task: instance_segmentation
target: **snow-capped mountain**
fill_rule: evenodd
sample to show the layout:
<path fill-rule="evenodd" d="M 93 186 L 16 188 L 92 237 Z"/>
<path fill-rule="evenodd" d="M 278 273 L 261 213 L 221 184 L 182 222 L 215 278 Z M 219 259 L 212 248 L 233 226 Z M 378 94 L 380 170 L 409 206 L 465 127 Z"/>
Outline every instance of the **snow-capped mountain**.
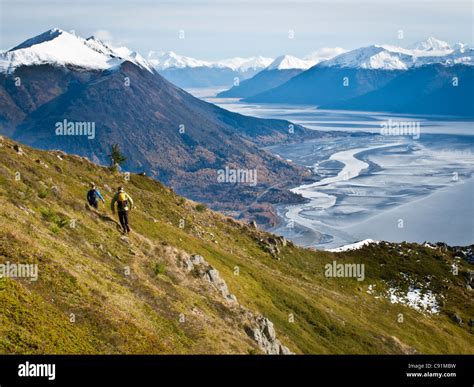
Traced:
<path fill-rule="evenodd" d="M 263 70 L 259 72 L 251 78 L 244 80 L 226 91 L 221 92 L 216 96 L 224 98 L 243 98 L 250 97 L 276 87 L 286 82 L 293 77 L 301 73 L 305 70 L 313 66 L 316 62 L 313 60 L 303 60 L 290 55 L 283 55 L 278 57 L 273 61 Z"/>
<path fill-rule="evenodd" d="M 212 204 L 237 202 L 238 197 L 248 197 L 245 187 L 234 189 L 231 197 L 227 191 L 209 185 L 212 169 L 217 165 L 252 165 L 263 172 L 259 184 L 273 185 L 288 178 L 302 179 L 305 171 L 261 151 L 256 142 L 265 145 L 286 141 L 289 122 L 280 120 L 263 120 L 230 112 L 195 97 L 167 81 L 155 70 L 150 71 L 140 65 L 145 59 L 125 48 L 113 48 L 94 38 L 84 39 L 60 30 L 51 30 L 8 51 L 2 62 L 12 72 L 0 72 L 0 134 L 39 148 L 58 149 L 83 156 L 105 166 L 110 143 L 117 143 L 127 158 L 124 168 L 132 172 L 143 172 L 198 200 L 207 200 Z M 66 121 L 73 123 L 93 123 L 93 137 L 82 135 L 78 132 L 61 135 L 56 132 L 57 123 Z M 313 137 L 313 132 L 295 124 L 295 135 Z M 177 123 L 186 127 L 186 135 L 179 134 L 176 129 Z M 14 86 L 17 78 L 21 77 L 21 85 Z"/>
<path fill-rule="evenodd" d="M 319 67 L 344 67 L 351 68 L 374 69 L 399 70 L 405 70 L 413 65 L 414 57 L 399 50 L 395 50 L 389 46 L 385 47 L 383 46 L 373 45 L 367 47 L 359 48 L 337 56 L 334 58 L 320 63 Z"/>
<path fill-rule="evenodd" d="M 293 56 L 289 55 L 282 55 L 275 59 L 265 70 L 283 70 L 298 69 L 305 70 L 313 66 L 317 62 L 313 60 L 303 60 Z"/>
<path fill-rule="evenodd" d="M 150 56 L 149 61 L 158 71 L 165 70 L 171 68 L 183 68 L 190 67 L 188 68 L 203 67 L 211 67 L 213 66 L 212 62 L 200 60 L 193 58 L 181 55 L 179 55 L 172 51 L 159 53 L 157 57 Z"/>
<path fill-rule="evenodd" d="M 375 45 L 359 48 L 339 55 L 332 59 L 320 63 L 319 66 L 324 67 L 331 67 L 333 66 L 347 68 L 376 69 L 393 70 L 405 70 L 427 64 L 440 63 L 446 65 L 451 65 L 460 63 L 465 64 L 474 64 L 473 51 L 464 44 L 458 43 L 452 46 L 445 42 L 432 37 L 418 43 L 410 47 L 409 49 L 391 45 Z"/>
<path fill-rule="evenodd" d="M 236 71 L 244 72 L 250 70 L 261 70 L 268 66 L 274 59 L 260 56 L 245 58 L 238 57 L 215 61 L 202 60 L 178 54 L 172 51 L 167 52 L 161 52 L 156 55 L 153 53 L 149 58 L 150 61 L 158 71 L 166 70 L 172 68 L 194 68 L 198 67 L 219 68 L 227 68 Z"/>
<path fill-rule="evenodd" d="M 273 59 L 260 56 L 245 58 L 238 57 L 216 61 L 208 61 L 180 55 L 171 51 L 149 55 L 149 61 L 159 73 L 173 83 L 183 88 L 206 87 L 220 87 L 233 84 L 235 78 L 243 80 L 248 79 L 269 65 Z"/>
<path fill-rule="evenodd" d="M 249 97 L 244 97 L 247 102 L 270 103 L 310 104 L 329 109 L 336 109 L 404 112 L 424 114 L 440 114 L 464 116 L 472 116 L 474 112 L 472 104 L 472 95 L 474 72 L 474 50 L 461 43 L 450 46 L 445 42 L 432 38 L 408 48 L 386 45 L 375 45 L 359 48 L 339 55 L 331 59 L 319 63 L 307 70 L 293 77 L 284 83 Z M 462 84 L 452 88 L 452 77 L 462 78 Z"/>
<path fill-rule="evenodd" d="M 320 62 L 345 52 L 341 47 L 334 48 L 322 48 L 302 59 L 289 55 L 282 55 L 275 59 L 263 56 L 255 56 L 246 58 L 238 57 L 214 61 L 202 60 L 177 54 L 173 52 L 152 53 L 148 60 L 163 76 L 180 87 L 188 88 L 201 87 L 232 86 L 237 78 L 241 82 L 251 78 L 263 70 L 305 70 Z M 288 80 L 288 73 L 285 77 L 278 76 L 280 81 Z M 275 87 L 279 82 L 264 82 Z"/>
<path fill-rule="evenodd" d="M 243 81 L 229 89 L 222 92 L 218 93 L 217 97 L 230 98 L 248 98 L 265 92 L 272 89 L 276 88 L 309 69 L 323 60 L 331 58 L 346 51 L 343 48 L 338 47 L 334 48 L 322 48 L 301 59 L 291 55 L 282 55 L 278 57 L 263 70 L 258 73 L 251 78 Z"/>
<path fill-rule="evenodd" d="M 151 72 L 153 72 L 153 65 L 149 62 L 141 55 L 137 52 L 131 50 L 126 47 L 122 46 L 123 47 L 114 48 L 113 51 L 120 56 L 123 60 L 127 60 L 138 65 L 139 66 L 146 69 Z"/>
<path fill-rule="evenodd" d="M 227 67 L 235 71 L 242 72 L 246 72 L 250 70 L 257 71 L 261 70 L 267 67 L 274 60 L 271 58 L 260 56 L 253 56 L 255 57 L 244 58 L 238 57 L 221 60 L 216 62 L 217 67 Z"/>
<path fill-rule="evenodd" d="M 425 40 L 414 44 L 409 47 L 414 51 L 422 51 L 426 52 L 428 51 L 435 52 L 439 52 L 452 51 L 453 48 L 447 42 L 440 40 L 437 39 L 433 37 L 430 37 Z"/>
<path fill-rule="evenodd" d="M 252 78 L 244 80 L 237 85 L 235 85 L 231 88 L 217 94 L 217 97 L 224 98 L 246 98 L 280 86 L 292 78 L 302 73 L 305 70 L 299 69 L 270 70 L 266 69 L 258 73 Z"/>
<path fill-rule="evenodd" d="M 113 49 L 94 37 L 84 39 L 72 33 L 67 32 L 57 28 L 53 28 L 37 36 L 27 40 L 7 51 L 0 53 L 0 71 L 10 73 L 20 66 L 25 66 L 45 64 L 50 64 L 61 67 L 68 66 L 72 66 L 89 70 L 103 70 L 116 68 L 125 61 L 129 61 L 149 71 L 153 71 L 151 65 L 142 57 L 138 54 L 125 48 Z"/>
<path fill-rule="evenodd" d="M 427 55 L 419 56 L 415 57 L 415 62 L 414 67 L 419 67 L 427 64 L 431 64 L 438 63 L 446 66 L 450 66 L 458 64 L 470 65 L 474 65 L 474 49 L 470 48 L 466 45 L 458 43 L 454 50 L 450 50 L 450 52 L 443 55 Z"/>

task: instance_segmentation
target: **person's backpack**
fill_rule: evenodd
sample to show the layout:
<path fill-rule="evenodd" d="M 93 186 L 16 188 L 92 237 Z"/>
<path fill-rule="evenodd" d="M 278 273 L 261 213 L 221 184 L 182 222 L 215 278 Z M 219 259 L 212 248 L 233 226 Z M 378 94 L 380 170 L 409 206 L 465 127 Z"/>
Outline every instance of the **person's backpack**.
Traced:
<path fill-rule="evenodd" d="M 128 211 L 128 201 L 127 196 L 124 192 L 120 192 L 117 198 L 117 207 L 119 211 Z"/>
<path fill-rule="evenodd" d="M 95 189 L 92 189 L 88 191 L 87 198 L 89 204 L 92 205 L 96 203 L 97 201 L 97 197 Z"/>

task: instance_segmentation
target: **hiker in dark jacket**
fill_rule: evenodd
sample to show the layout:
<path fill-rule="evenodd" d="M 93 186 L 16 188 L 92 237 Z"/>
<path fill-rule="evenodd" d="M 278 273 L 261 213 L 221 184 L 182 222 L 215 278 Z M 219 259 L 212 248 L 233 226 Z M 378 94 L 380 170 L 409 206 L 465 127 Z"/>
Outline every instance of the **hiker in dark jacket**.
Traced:
<path fill-rule="evenodd" d="M 102 201 L 105 205 L 105 201 L 100 192 L 94 183 L 91 183 L 91 189 L 88 191 L 87 196 L 87 200 L 89 204 L 90 205 L 96 209 L 98 209 L 98 199 Z"/>
<path fill-rule="evenodd" d="M 111 205 L 111 210 L 115 215 L 115 203 L 117 203 L 117 207 L 119 219 L 121 225 L 125 234 L 130 232 L 128 213 L 129 210 L 133 208 L 133 201 L 131 197 L 126 193 L 123 187 L 119 187 L 112 200 Z"/>

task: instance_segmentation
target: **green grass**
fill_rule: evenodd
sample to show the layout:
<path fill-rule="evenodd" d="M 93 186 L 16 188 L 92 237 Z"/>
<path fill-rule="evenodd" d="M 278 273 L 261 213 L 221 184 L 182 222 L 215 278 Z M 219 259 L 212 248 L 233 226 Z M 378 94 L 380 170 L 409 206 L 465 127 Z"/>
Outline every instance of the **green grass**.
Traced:
<path fill-rule="evenodd" d="M 44 199 L 48 196 L 49 192 L 49 190 L 47 189 L 43 189 L 38 192 L 38 197 L 42 199 Z"/>
<path fill-rule="evenodd" d="M 42 208 L 41 207 L 40 212 L 44 220 L 48 221 L 48 222 L 52 223 L 51 227 L 51 231 L 54 233 L 59 233 L 61 230 L 63 228 L 69 224 L 69 219 L 63 214 L 55 212 L 50 208 Z"/>
<path fill-rule="evenodd" d="M 132 175 L 127 183 L 120 174 L 97 166 L 75 156 L 66 156 L 62 162 L 54 153 L 43 152 L 24 147 L 26 156 L 19 156 L 6 145 L 0 152 L 0 261 L 38 263 L 40 276 L 35 283 L 24 279 L 0 279 L 0 300 L 3 310 L 0 327 L 0 353 L 260 353 L 255 343 L 246 335 L 241 318 L 216 292 L 212 292 L 198 279 L 184 273 L 177 265 L 179 254 L 200 254 L 219 271 L 241 304 L 255 313 L 261 313 L 273 321 L 279 339 L 293 351 L 299 353 L 401 353 L 408 346 L 422 353 L 473 353 L 472 335 L 467 324 L 460 326 L 451 321 L 450 316 L 455 311 L 467 322 L 474 314 L 472 296 L 466 289 L 466 274 L 473 267 L 462 261 L 458 277 L 451 274 L 452 254 L 411 244 L 399 246 L 382 244 L 340 254 L 308 250 L 289 245 L 281 248 L 280 260 L 275 259 L 262 249 L 260 240 L 269 236 L 214 212 L 201 205 L 177 196 L 173 191 L 148 177 Z M 408 285 L 399 272 L 409 273 L 412 280 L 424 283 L 430 278 L 430 289 L 444 296 L 442 311 L 439 315 L 426 315 L 367 293 L 368 284 L 383 291 L 390 283 L 405 289 Z M 96 182 L 109 205 L 113 193 L 103 188 L 124 185 L 137 207 L 129 214 L 132 231 L 127 240 L 123 240 L 108 206 L 92 211 L 85 208 L 84 198 L 90 181 Z M 366 279 L 362 282 L 345 278 L 325 278 L 324 265 L 333 261 L 365 264 Z M 41 196 L 42 189 L 48 192 L 56 185 L 61 193 L 60 197 Z M 13 179 L 16 170 L 23 176 L 19 182 Z M 36 158 L 44 161 L 50 168 L 35 163 Z M 396 320 L 401 312 L 405 318 L 402 324 Z M 184 324 L 178 320 L 181 314 L 186 316 Z M 73 218 L 77 227 L 68 227 Z M 74 324 L 69 321 L 71 313 L 75 316 Z M 235 266 L 239 268 L 239 275 L 234 275 Z"/>
<path fill-rule="evenodd" d="M 207 206 L 205 204 L 199 203 L 201 204 L 196 205 L 196 211 L 201 212 L 203 212 L 207 210 Z"/>
<path fill-rule="evenodd" d="M 153 266 L 153 271 L 156 276 L 161 275 L 166 273 L 166 268 L 164 264 L 162 263 L 155 263 L 154 268 Z"/>

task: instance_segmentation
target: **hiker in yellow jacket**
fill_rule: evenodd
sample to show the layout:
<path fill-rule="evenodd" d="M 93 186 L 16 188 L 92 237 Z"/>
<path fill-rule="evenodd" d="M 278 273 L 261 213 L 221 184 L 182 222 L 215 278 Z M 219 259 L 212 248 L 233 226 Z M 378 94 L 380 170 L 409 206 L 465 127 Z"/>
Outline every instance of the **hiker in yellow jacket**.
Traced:
<path fill-rule="evenodd" d="M 117 207 L 119 219 L 121 225 L 123 229 L 124 233 L 129 233 L 130 231 L 128 215 L 129 210 L 133 209 L 133 201 L 131 197 L 126 193 L 123 187 L 119 187 L 112 200 L 111 205 L 112 212 L 115 214 L 115 203 L 117 203 Z"/>

